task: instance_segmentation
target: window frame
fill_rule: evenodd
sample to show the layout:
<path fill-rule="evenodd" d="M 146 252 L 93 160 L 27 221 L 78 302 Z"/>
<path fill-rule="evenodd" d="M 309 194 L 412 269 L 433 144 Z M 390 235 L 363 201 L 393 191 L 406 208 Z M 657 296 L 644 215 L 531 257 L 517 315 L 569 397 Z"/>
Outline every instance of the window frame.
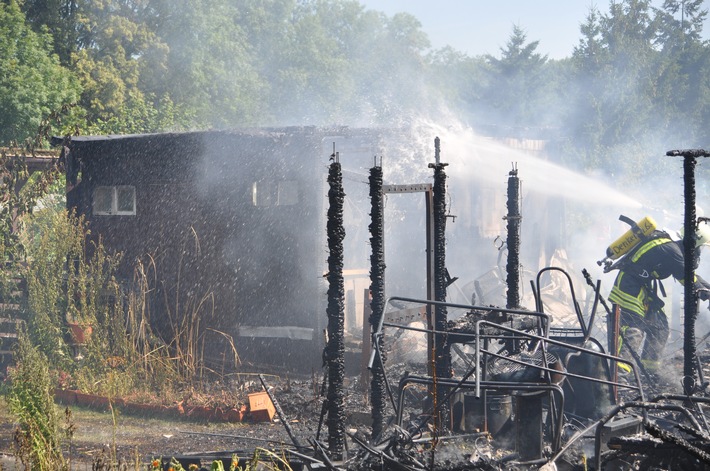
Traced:
<path fill-rule="evenodd" d="M 95 187 L 92 193 L 92 214 L 104 216 L 136 216 L 136 190 L 134 185 L 101 185 Z M 132 208 L 129 210 L 119 210 L 119 192 L 123 190 L 130 190 L 130 195 L 132 198 Z M 110 208 L 97 208 L 97 192 L 110 192 Z"/>
<path fill-rule="evenodd" d="M 262 179 L 252 182 L 251 188 L 251 202 L 254 207 L 263 208 L 286 207 L 299 205 L 301 198 L 300 184 L 298 180 L 272 180 Z"/>

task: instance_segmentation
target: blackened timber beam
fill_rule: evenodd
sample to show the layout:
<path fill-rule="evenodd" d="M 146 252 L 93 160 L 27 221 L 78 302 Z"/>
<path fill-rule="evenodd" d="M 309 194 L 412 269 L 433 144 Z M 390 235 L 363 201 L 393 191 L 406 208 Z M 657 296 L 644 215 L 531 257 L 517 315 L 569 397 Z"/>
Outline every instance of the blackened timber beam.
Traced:
<path fill-rule="evenodd" d="M 371 313 L 369 320 L 372 334 L 371 342 L 379 344 L 376 350 L 381 352 L 371 371 L 371 387 L 370 391 L 373 440 L 378 440 L 384 428 L 385 422 L 385 394 L 386 390 L 384 369 L 385 357 L 382 337 L 376 336 L 374 334 L 381 322 L 384 314 L 385 294 L 384 219 L 383 171 L 381 166 L 374 166 L 370 171 L 369 181 L 371 205 L 371 222 L 369 226 L 371 251 L 370 259 L 371 263 L 370 273 Z"/>
<path fill-rule="evenodd" d="M 506 279 L 507 288 L 506 295 L 506 308 L 518 308 L 520 304 L 520 229 L 522 216 L 520 206 L 520 181 L 517 168 L 513 168 L 509 174 L 507 193 L 507 206 L 508 212 L 505 218 L 507 222 L 507 239 L 508 255 L 506 269 L 507 274 Z"/>
<path fill-rule="evenodd" d="M 434 256 L 434 301 L 446 302 L 446 289 L 448 285 L 448 278 L 446 268 L 445 248 L 446 210 L 446 174 L 444 169 L 448 164 L 440 162 L 440 139 L 435 137 L 435 162 L 428 166 L 434 170 L 433 202 Z M 451 353 L 447 334 L 437 333 L 435 337 L 434 347 L 435 361 L 435 379 L 446 379 L 451 378 Z M 448 396 L 448 386 L 437 386 L 435 390 L 434 406 L 441 412 L 438 416 L 438 427 L 448 429 L 450 424 L 450 413 L 448 405 L 443 399 Z M 434 325 L 436 332 L 446 332 L 448 323 L 448 314 L 446 305 L 437 305 L 435 308 Z M 442 403 L 437 405 L 437 398 Z"/>
<path fill-rule="evenodd" d="M 344 256 L 343 243 L 345 236 L 343 213 L 345 194 L 343 189 L 341 164 L 337 160 L 337 155 L 334 150 L 335 161 L 331 163 L 328 176 L 329 190 L 328 194 L 329 204 L 327 216 L 327 234 L 329 254 L 328 259 L 328 301 L 327 310 L 328 324 L 327 328 L 328 338 L 324 353 L 324 362 L 327 366 L 328 376 L 327 406 L 328 412 L 327 422 L 329 431 L 328 444 L 329 451 L 335 459 L 341 460 L 345 444 L 344 383 L 345 370 L 344 359 L 345 354 L 344 341 L 344 293 L 343 260 Z"/>
<path fill-rule="evenodd" d="M 695 249 L 695 231 L 697 222 L 696 207 L 695 169 L 698 157 L 709 157 L 710 153 L 704 149 L 669 150 L 665 155 L 683 157 L 684 177 L 684 237 L 683 241 L 684 255 L 684 306 L 684 369 L 683 384 L 684 392 L 688 395 L 692 395 L 697 387 L 697 374 L 696 370 L 697 356 L 695 337 L 695 329 L 698 307 L 698 302 L 694 285 L 697 256 Z"/>

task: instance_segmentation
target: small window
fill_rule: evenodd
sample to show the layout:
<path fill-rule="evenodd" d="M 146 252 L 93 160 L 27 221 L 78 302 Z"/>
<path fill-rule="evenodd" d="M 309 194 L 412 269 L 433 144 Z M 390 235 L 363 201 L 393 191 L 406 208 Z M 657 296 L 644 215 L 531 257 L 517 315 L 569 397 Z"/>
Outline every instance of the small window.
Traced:
<path fill-rule="evenodd" d="M 283 181 L 277 182 L 261 180 L 263 181 L 254 182 L 252 186 L 252 202 L 254 206 L 262 207 L 279 206 L 288 206 L 297 204 L 299 200 L 299 196 L 298 185 L 296 181 Z"/>
<path fill-rule="evenodd" d="M 116 188 L 117 214 L 135 214 L 135 188 L 131 186 L 121 186 Z"/>
<path fill-rule="evenodd" d="M 273 206 L 272 197 L 273 192 L 271 186 L 271 182 L 263 181 L 253 182 L 252 191 L 252 202 L 254 206 L 261 207 Z"/>
<path fill-rule="evenodd" d="M 136 215 L 135 186 L 100 186 L 94 189 L 93 206 L 93 214 L 102 215 Z"/>
<path fill-rule="evenodd" d="M 94 192 L 93 206 L 93 210 L 94 214 L 112 214 L 112 197 L 113 189 L 110 187 L 97 187 Z"/>

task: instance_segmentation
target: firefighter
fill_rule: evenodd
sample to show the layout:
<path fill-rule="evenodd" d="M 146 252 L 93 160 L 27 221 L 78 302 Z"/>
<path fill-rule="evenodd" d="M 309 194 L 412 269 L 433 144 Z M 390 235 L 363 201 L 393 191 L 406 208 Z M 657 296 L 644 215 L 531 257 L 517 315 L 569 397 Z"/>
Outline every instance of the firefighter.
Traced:
<path fill-rule="evenodd" d="M 618 355 L 633 362 L 633 356 L 629 349 L 636 353 L 648 373 L 656 373 L 660 365 L 660 358 L 669 335 L 669 327 L 661 296 L 665 296 L 661 281 L 671 276 L 682 284 L 684 283 L 684 263 L 683 240 L 672 240 L 666 231 L 654 231 L 649 238 L 627 255 L 627 259 L 620 268 L 609 297 L 610 302 L 619 307 L 620 317 L 619 348 Z M 697 253 L 702 246 L 710 243 L 710 225 L 701 221 L 695 233 Z M 710 284 L 697 275 L 694 285 L 701 300 L 710 300 Z M 625 372 L 631 372 L 628 365 L 619 362 L 618 367 Z"/>

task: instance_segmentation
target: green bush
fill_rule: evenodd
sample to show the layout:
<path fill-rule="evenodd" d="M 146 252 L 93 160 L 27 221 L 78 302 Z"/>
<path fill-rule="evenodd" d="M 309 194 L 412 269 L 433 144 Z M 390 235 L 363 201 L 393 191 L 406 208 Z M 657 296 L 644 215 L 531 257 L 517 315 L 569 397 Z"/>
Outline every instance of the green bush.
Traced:
<path fill-rule="evenodd" d="M 15 356 L 16 366 L 10 373 L 10 386 L 7 399 L 10 410 L 17 417 L 19 424 L 15 436 L 16 455 L 20 458 L 25 468 L 39 471 L 48 470 L 62 470 L 67 468 L 60 446 L 60 435 L 59 418 L 53 398 L 53 390 L 46 356 L 34 347 L 25 333 L 20 332 Z"/>

